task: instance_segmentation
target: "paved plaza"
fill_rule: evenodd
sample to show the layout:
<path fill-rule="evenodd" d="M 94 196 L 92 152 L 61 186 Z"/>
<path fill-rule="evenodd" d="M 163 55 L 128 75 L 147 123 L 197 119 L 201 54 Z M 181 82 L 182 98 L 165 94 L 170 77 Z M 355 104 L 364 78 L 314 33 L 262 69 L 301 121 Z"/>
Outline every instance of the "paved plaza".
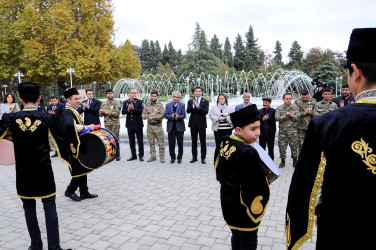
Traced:
<path fill-rule="evenodd" d="M 166 164 L 155 161 L 151 163 L 146 162 L 149 157 L 149 146 L 145 139 L 145 161 L 126 161 L 130 156 L 128 140 L 121 140 L 122 161 L 114 161 L 96 170 L 88 176 L 89 191 L 100 196 L 95 199 L 75 202 L 64 196 L 64 192 L 71 179 L 68 167 L 57 158 L 52 158 L 57 188 L 57 197 L 56 201 L 59 220 L 61 246 L 65 248 L 80 249 L 193 249 L 231 249 L 231 234 L 223 219 L 219 199 L 219 185 L 215 178 L 213 162 L 214 142 L 209 142 L 207 164 L 203 165 L 199 162 L 190 164 L 191 154 L 190 140 L 185 140 L 183 164 L 169 164 L 168 148 L 166 144 Z M 22 202 L 16 195 L 14 166 L 0 166 L 0 180 L 1 190 L 0 207 L 0 249 L 27 249 L 30 242 L 23 213 Z M 271 186 L 271 198 L 258 233 L 258 249 L 285 249 L 284 219 L 288 190 L 293 171 L 292 160 L 288 158 L 286 167 L 280 171 L 282 175 Z M 45 249 L 47 249 L 47 242 L 42 202 L 37 201 L 38 218 Z M 315 249 L 315 235 L 313 238 L 303 245 L 302 250 Z M 276 164 L 279 164 L 278 146 L 275 146 Z"/>

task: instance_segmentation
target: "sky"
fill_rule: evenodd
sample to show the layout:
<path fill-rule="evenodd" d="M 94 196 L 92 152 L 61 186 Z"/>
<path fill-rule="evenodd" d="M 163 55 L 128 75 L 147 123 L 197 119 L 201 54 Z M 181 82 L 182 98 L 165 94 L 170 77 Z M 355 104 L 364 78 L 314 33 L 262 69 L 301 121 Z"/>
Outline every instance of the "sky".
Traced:
<path fill-rule="evenodd" d="M 283 61 L 288 62 L 287 55 L 294 41 L 300 43 L 302 52 L 307 52 L 314 47 L 319 47 L 324 50 L 329 49 L 343 53 L 347 48 L 350 35 L 353 28 L 370 27 L 376 27 L 376 1 L 372 0 L 296 0 L 199 0 L 135 0 L 131 1 L 117 0 L 112 0 L 114 8 L 115 34 L 115 42 L 118 46 L 128 40 L 133 44 L 140 46 L 143 39 L 159 41 L 163 51 L 164 45 L 171 41 L 176 50 L 181 49 L 184 54 L 188 50 L 188 46 L 191 42 L 197 21 L 205 32 L 209 42 L 215 33 L 223 45 L 227 36 L 233 46 L 238 33 L 245 41 L 245 34 L 252 24 L 254 34 L 262 50 L 272 53 L 278 39 L 282 45 Z"/>

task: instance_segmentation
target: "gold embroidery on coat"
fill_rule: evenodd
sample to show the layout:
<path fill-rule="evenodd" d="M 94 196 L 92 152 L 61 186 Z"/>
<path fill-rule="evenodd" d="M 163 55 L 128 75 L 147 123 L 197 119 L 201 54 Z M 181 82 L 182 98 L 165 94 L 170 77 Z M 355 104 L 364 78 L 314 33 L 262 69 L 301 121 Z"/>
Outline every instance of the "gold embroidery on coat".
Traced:
<path fill-rule="evenodd" d="M 25 125 L 23 122 L 20 118 L 16 120 L 16 124 L 17 123 L 19 124 L 19 128 L 23 131 L 29 131 L 33 132 L 38 128 L 41 123 L 41 121 L 39 120 L 34 121 L 33 125 L 31 127 L 31 122 L 30 118 L 26 117 L 25 120 Z"/>
<path fill-rule="evenodd" d="M 373 174 L 376 174 L 376 155 L 374 154 L 370 154 L 368 153 L 372 153 L 373 149 L 368 146 L 369 144 L 370 143 L 366 143 L 362 138 L 360 139 L 362 140 L 353 142 L 351 147 L 353 151 L 361 155 L 362 161 L 368 166 L 367 170 L 371 170 Z"/>
<path fill-rule="evenodd" d="M 75 154 L 76 153 L 76 149 L 74 147 L 72 142 L 70 145 L 70 146 L 72 153 Z"/>
<path fill-rule="evenodd" d="M 224 147 L 220 149 L 220 155 L 221 157 L 225 157 L 227 161 L 229 157 L 230 157 L 232 153 L 236 151 L 236 147 L 235 146 L 231 146 L 229 149 L 229 141 L 226 141 L 226 143 Z"/>
<path fill-rule="evenodd" d="M 290 226 L 290 220 L 289 215 L 287 212 L 286 218 L 285 231 L 286 239 L 286 243 L 287 247 L 289 247 L 291 243 L 291 234 L 290 229 L 291 231 Z"/>
<path fill-rule="evenodd" d="M 256 196 L 251 205 L 251 210 L 253 214 L 257 214 L 257 215 L 262 213 L 263 209 L 263 205 L 261 204 L 261 200 L 264 198 L 261 196 Z"/>

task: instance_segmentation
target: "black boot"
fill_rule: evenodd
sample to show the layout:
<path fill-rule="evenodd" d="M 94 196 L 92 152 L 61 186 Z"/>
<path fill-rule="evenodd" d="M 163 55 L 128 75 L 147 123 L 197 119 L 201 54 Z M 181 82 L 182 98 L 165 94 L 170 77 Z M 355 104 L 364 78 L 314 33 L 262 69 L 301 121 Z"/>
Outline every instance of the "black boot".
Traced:
<path fill-rule="evenodd" d="M 280 162 L 279 168 L 284 168 L 285 166 L 285 159 L 281 159 L 281 164 Z"/>

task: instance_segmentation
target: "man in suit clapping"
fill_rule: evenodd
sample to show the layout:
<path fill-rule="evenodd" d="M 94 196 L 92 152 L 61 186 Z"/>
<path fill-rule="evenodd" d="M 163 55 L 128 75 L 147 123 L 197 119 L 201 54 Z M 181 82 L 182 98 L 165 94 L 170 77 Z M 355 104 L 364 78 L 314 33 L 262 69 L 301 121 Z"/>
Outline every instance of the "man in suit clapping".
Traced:
<path fill-rule="evenodd" d="M 185 108 L 185 104 L 180 103 L 181 93 L 177 91 L 174 91 L 172 96 L 173 100 L 172 102 L 166 104 L 164 116 L 167 120 L 167 127 L 169 147 L 169 151 L 171 159 L 170 162 L 171 164 L 175 162 L 176 157 L 175 150 L 175 142 L 177 139 L 178 149 L 178 154 L 177 159 L 179 164 L 183 163 L 182 162 L 183 150 L 183 141 L 185 126 L 184 120 L 186 115 Z"/>
<path fill-rule="evenodd" d="M 192 159 L 189 163 L 193 163 L 197 161 L 197 138 L 199 135 L 201 147 L 201 160 L 202 164 L 206 164 L 206 132 L 207 122 L 206 116 L 209 110 L 209 103 L 206 99 L 202 98 L 202 87 L 196 86 L 194 90 L 194 98 L 188 101 L 187 108 L 187 113 L 190 114 L 189 122 L 188 126 L 189 126 L 191 130 L 192 150 Z"/>
<path fill-rule="evenodd" d="M 93 90 L 89 89 L 86 90 L 87 99 L 82 102 L 82 106 L 77 109 L 77 112 L 80 114 L 84 113 L 84 125 L 88 125 L 92 124 L 96 125 L 100 125 L 99 111 L 101 106 L 101 102 L 93 97 L 95 96 L 94 95 Z"/>

